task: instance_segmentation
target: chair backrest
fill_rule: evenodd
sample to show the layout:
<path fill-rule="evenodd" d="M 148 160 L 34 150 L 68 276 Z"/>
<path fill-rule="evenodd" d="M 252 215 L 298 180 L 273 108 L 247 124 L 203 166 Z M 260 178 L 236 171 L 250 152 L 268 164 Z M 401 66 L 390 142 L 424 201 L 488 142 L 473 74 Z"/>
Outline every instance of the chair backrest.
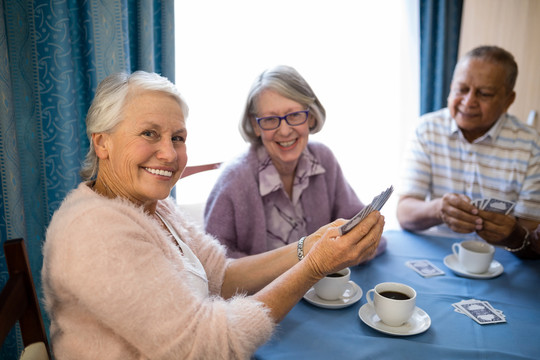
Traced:
<path fill-rule="evenodd" d="M 26 348 L 32 344 L 42 342 L 45 346 L 47 358 L 51 359 L 49 346 L 36 292 L 30 269 L 27 252 L 23 239 L 17 239 L 15 240 L 9 240 L 4 243 L 4 249 L 7 266 L 9 274 L 9 278 L 0 295 L 0 344 L 4 343 L 6 337 L 12 328 L 19 322 L 23 343 Z"/>
<path fill-rule="evenodd" d="M 200 165 L 190 166 L 186 166 L 181 176 L 181 178 L 185 178 L 186 177 L 197 173 L 206 171 L 216 169 L 220 167 L 222 163 L 220 162 L 216 162 L 218 163 L 212 163 Z"/>

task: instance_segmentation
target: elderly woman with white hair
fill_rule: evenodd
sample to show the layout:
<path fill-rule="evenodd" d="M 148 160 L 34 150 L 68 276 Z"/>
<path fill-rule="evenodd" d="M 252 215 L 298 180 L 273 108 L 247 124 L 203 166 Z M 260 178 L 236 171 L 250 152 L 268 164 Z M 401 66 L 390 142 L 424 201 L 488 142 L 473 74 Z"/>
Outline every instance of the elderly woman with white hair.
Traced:
<path fill-rule="evenodd" d="M 384 226 L 384 218 L 376 211 L 345 235 L 339 236 L 338 227 L 344 220 L 327 225 L 305 238 L 299 255 L 297 243 L 259 255 L 237 259 L 228 259 L 223 246 L 213 237 L 202 232 L 185 218 L 169 195 L 187 163 L 186 139 L 188 134 L 186 126 L 188 107 L 172 83 L 157 74 L 137 72 L 130 74 L 113 74 L 101 82 L 87 116 L 87 131 L 91 144 L 82 174 L 85 181 L 69 194 L 54 215 L 46 234 L 42 275 L 46 308 L 51 320 L 50 332 L 53 352 L 57 359 L 248 359 L 270 337 L 276 325 L 317 281 L 328 274 L 363 261 L 375 252 Z"/>
<path fill-rule="evenodd" d="M 319 132 L 323 127 L 326 117 L 325 109 L 306 80 L 293 67 L 281 65 L 264 71 L 256 78 L 249 92 L 244 112 L 240 122 L 240 131 L 244 139 L 251 144 L 248 150 L 225 166 L 208 198 L 205 210 L 205 230 L 215 236 L 226 246 L 231 257 L 240 257 L 263 252 L 293 243 L 327 223 L 339 218 L 351 218 L 364 207 L 345 177 L 337 160 L 329 148 L 321 143 L 309 141 L 309 135 Z M 382 253 L 386 247 L 386 240 L 382 238 L 377 254 Z"/>

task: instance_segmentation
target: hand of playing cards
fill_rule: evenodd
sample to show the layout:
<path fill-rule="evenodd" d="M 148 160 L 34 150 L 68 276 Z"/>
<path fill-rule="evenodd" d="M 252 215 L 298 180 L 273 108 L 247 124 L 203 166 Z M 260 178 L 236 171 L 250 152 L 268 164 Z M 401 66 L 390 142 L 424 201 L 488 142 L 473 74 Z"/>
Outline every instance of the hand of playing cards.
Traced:
<path fill-rule="evenodd" d="M 463 314 L 469 317 L 478 323 L 482 325 L 500 323 L 506 322 L 506 319 L 502 311 L 493 308 L 489 302 L 472 299 L 468 300 L 463 300 L 457 303 L 452 304 L 456 312 Z"/>
<path fill-rule="evenodd" d="M 364 219 L 368 214 L 375 210 L 380 210 L 389 198 L 393 191 L 393 186 L 391 186 L 374 198 L 370 204 L 366 206 L 356 215 L 346 223 L 342 225 L 339 229 L 340 235 L 344 235 L 348 232 Z"/>
<path fill-rule="evenodd" d="M 511 201 L 502 200 L 494 198 L 486 198 L 484 199 L 477 199 L 472 201 L 471 204 L 481 210 L 494 212 L 503 214 L 508 215 L 514 209 L 515 203 Z"/>

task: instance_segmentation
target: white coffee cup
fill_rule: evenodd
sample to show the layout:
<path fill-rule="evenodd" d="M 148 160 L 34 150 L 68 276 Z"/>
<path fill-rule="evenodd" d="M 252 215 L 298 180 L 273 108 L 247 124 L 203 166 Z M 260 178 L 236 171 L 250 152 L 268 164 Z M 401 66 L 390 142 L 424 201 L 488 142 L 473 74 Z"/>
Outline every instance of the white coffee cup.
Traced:
<path fill-rule="evenodd" d="M 386 324 L 390 326 L 401 326 L 409 320 L 414 312 L 416 299 L 416 291 L 411 287 L 404 284 L 392 282 L 385 282 L 377 285 L 366 293 L 366 298 L 368 303 L 373 306 L 378 317 Z"/>
<path fill-rule="evenodd" d="M 350 268 L 346 268 L 342 270 L 328 275 L 316 283 L 314 287 L 315 294 L 322 299 L 332 301 L 352 297 L 355 293 L 353 285 L 350 279 Z"/>
<path fill-rule="evenodd" d="M 467 271 L 471 273 L 485 273 L 489 268 L 494 256 L 495 248 L 491 245 L 483 241 L 473 240 L 466 240 L 459 243 L 454 243 L 452 246 L 452 250 L 462 267 Z"/>

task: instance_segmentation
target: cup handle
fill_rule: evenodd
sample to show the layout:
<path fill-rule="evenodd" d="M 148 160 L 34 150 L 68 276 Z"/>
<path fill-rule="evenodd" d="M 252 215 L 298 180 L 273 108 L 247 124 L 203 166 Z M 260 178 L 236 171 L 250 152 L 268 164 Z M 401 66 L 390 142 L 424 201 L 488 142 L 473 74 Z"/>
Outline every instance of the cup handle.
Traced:
<path fill-rule="evenodd" d="M 452 250 L 455 256 L 458 257 L 459 255 L 459 245 L 460 247 L 459 243 L 453 243 L 452 246 Z"/>
<path fill-rule="evenodd" d="M 348 299 L 356 295 L 356 290 L 354 286 L 352 281 L 349 281 L 345 287 L 345 289 L 341 297 L 343 299 Z"/>
<path fill-rule="evenodd" d="M 369 304 L 373 306 L 373 300 L 372 295 L 370 297 L 370 293 L 371 294 L 373 294 L 375 290 L 374 289 L 370 289 L 366 294 L 366 299 Z"/>

